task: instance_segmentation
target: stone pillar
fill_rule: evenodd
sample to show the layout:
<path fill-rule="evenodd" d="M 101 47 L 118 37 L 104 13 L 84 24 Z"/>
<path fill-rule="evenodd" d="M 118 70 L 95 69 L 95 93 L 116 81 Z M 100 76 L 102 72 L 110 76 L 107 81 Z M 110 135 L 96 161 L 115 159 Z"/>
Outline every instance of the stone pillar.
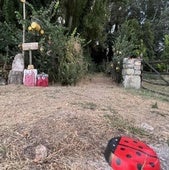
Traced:
<path fill-rule="evenodd" d="M 8 84 L 22 84 L 23 82 L 23 78 L 24 62 L 23 55 L 21 54 L 17 54 L 14 59 L 12 65 L 12 70 L 10 70 L 8 77 Z"/>
<path fill-rule="evenodd" d="M 123 68 L 122 72 L 123 78 L 123 86 L 126 88 L 132 88 L 139 89 L 141 86 L 141 59 L 135 58 L 124 58 L 123 61 Z"/>

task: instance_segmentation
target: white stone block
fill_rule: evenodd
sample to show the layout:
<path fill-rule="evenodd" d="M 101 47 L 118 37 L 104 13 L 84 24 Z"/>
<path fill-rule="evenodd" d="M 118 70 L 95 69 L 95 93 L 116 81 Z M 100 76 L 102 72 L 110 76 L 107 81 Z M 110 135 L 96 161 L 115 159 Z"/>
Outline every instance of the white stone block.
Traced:
<path fill-rule="evenodd" d="M 133 65 L 134 65 L 135 61 L 135 59 L 131 59 L 129 58 L 126 63 L 126 64 Z"/>
<path fill-rule="evenodd" d="M 141 75 L 141 71 L 139 70 L 135 70 L 134 73 L 134 75 Z"/>
<path fill-rule="evenodd" d="M 137 66 L 141 66 L 141 60 L 137 60 L 139 59 L 135 60 L 134 65 Z"/>
<path fill-rule="evenodd" d="M 134 64 L 126 64 L 126 68 L 134 68 Z"/>
<path fill-rule="evenodd" d="M 128 76 L 123 76 L 123 86 L 126 88 L 132 88 L 139 89 L 141 86 L 141 80 L 140 76 L 136 76 L 126 75 Z"/>
<path fill-rule="evenodd" d="M 123 75 L 133 75 L 134 73 L 134 69 L 123 69 L 122 74 Z"/>
<path fill-rule="evenodd" d="M 126 64 L 128 60 L 128 58 L 124 58 L 123 61 L 124 64 Z"/>
<path fill-rule="evenodd" d="M 139 66 L 140 65 L 135 65 L 134 68 L 136 70 L 141 70 L 141 65 Z"/>
<path fill-rule="evenodd" d="M 12 71 L 18 71 L 23 72 L 24 68 L 24 62 L 23 55 L 21 54 L 17 54 L 14 58 L 12 65 Z"/>

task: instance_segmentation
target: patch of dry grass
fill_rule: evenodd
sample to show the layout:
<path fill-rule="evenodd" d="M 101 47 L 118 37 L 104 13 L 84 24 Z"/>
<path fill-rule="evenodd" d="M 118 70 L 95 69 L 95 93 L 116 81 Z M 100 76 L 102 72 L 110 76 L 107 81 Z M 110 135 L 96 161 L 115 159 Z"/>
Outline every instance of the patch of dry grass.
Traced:
<path fill-rule="evenodd" d="M 26 168 L 31 169 L 50 169 L 48 170 L 57 169 L 68 169 L 73 170 L 81 168 L 82 169 L 89 169 L 80 163 L 84 161 L 83 160 L 87 162 L 92 160 L 95 161 L 102 156 L 103 149 L 102 147 L 106 137 L 108 138 L 106 131 L 106 126 L 107 126 L 101 117 L 94 115 L 95 116 L 79 114 L 77 115 L 66 114 L 58 117 L 54 114 L 43 118 L 32 124 L 24 125 L 17 125 L 12 127 L 12 131 L 8 129 L 0 132 L 1 140 L 2 144 L 0 152 L 2 155 L 1 162 L 1 169 L 5 169 L 8 163 L 8 169 L 22 169 Z M 35 157 L 35 147 L 40 144 L 42 144 L 47 147 L 48 151 L 48 156 L 42 164 L 37 164 L 33 161 Z M 94 165 L 91 164 L 91 170 Z"/>
<path fill-rule="evenodd" d="M 155 102 L 154 100 L 146 100 L 139 96 L 134 95 L 112 84 L 111 80 L 102 76 L 90 81 L 85 84 L 74 87 L 66 87 L 56 86 L 45 88 L 30 88 L 22 86 L 17 86 L 11 85 L 0 87 L 0 118 L 0 170 L 80 170 L 108 170 L 109 167 L 107 163 L 104 159 L 103 153 L 109 139 L 116 136 L 122 135 L 126 135 L 143 139 L 147 141 L 155 139 L 137 126 L 135 122 L 139 123 L 141 119 L 144 121 L 153 119 L 152 120 L 153 124 L 156 117 L 158 116 L 159 125 L 164 123 L 168 117 L 167 113 L 169 109 L 167 104 L 165 103 L 158 102 L 158 112 L 165 113 L 166 117 L 159 115 L 151 114 L 152 106 Z M 42 143 L 47 149 L 48 153 L 46 158 L 41 162 L 38 163 L 34 161 L 35 157 L 35 148 Z M 151 119 L 147 119 L 150 115 Z"/>

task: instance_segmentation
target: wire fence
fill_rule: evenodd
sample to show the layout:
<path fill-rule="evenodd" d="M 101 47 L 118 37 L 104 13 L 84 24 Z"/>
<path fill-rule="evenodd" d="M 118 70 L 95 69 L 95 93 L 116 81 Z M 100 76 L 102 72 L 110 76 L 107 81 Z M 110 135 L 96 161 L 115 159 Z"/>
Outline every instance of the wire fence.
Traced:
<path fill-rule="evenodd" d="M 143 64 L 142 79 L 142 86 L 143 88 L 152 92 L 157 93 L 161 95 L 169 97 L 169 69 L 168 71 L 169 65 L 169 61 L 154 61 L 148 62 L 143 60 Z"/>

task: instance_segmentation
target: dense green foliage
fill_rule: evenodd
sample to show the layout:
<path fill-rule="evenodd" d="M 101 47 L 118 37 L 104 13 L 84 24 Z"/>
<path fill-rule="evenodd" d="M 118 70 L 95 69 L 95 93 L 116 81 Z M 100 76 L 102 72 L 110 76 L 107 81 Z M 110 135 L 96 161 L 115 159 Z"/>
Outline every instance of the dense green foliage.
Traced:
<path fill-rule="evenodd" d="M 33 61 L 38 70 L 48 73 L 51 81 L 59 81 L 63 84 L 75 84 L 82 76 L 92 64 L 86 64 L 87 60 L 91 62 L 94 58 L 94 61 L 100 63 L 100 61 L 104 63 L 112 60 L 118 63 L 122 58 L 132 56 L 142 57 L 147 60 L 162 59 L 168 59 L 168 37 L 169 33 L 168 10 L 169 6 L 167 1 L 149 0 L 98 0 L 67 0 L 57 1 L 51 0 L 47 1 L 43 0 L 26 0 L 26 21 L 23 21 L 22 16 L 22 2 L 15 0 L 0 0 L 0 55 L 1 59 L 10 61 L 11 57 L 12 56 L 21 51 L 18 46 L 22 41 L 22 25 L 25 24 L 27 28 L 34 21 L 38 22 L 45 32 L 44 36 L 35 31 L 26 31 L 26 42 L 38 41 L 40 45 L 40 50 L 32 53 L 34 54 Z M 79 50 L 75 49 L 78 45 Z M 27 64 L 27 56 L 25 62 Z"/>
<path fill-rule="evenodd" d="M 164 42 L 164 51 L 162 57 L 162 59 L 167 60 L 169 61 L 169 34 L 167 34 L 163 37 L 165 37 Z M 168 63 L 169 63 L 169 62 L 168 61 Z"/>
<path fill-rule="evenodd" d="M 6 22 L 10 22 L 14 24 L 16 22 L 16 18 L 14 14 L 17 8 L 18 10 L 21 9 L 21 3 L 18 2 L 18 0 L 11 0 L 13 1 L 9 0 L 4 0 L 2 6 L 2 10 L 4 18 Z"/>
<path fill-rule="evenodd" d="M 81 45 L 81 40 L 78 36 L 74 37 L 74 34 L 72 34 L 66 43 L 65 55 L 62 55 L 64 56 L 57 58 L 59 59 L 58 62 L 59 63 L 58 68 L 59 68 L 58 73 L 58 77 L 60 81 L 63 85 L 69 85 L 73 84 L 75 85 L 84 75 L 87 70 L 87 65 L 83 57 L 83 53 Z"/>
<path fill-rule="evenodd" d="M 76 28 L 72 34 L 66 33 L 67 29 L 57 22 L 58 21 L 53 22 L 53 16 L 58 14 L 58 7 L 59 3 L 52 2 L 48 8 L 41 8 L 38 12 L 33 8 L 33 13 L 32 19 L 40 22 L 41 26 L 45 31 L 45 33 L 43 36 L 35 31 L 30 31 L 29 34 L 30 34 L 29 38 L 35 38 L 39 41 L 40 47 L 40 53 L 36 56 L 34 60 L 36 68 L 40 71 L 48 73 L 50 80 L 54 82 L 58 81 L 64 85 L 69 85 L 76 84 L 79 79 L 84 75 L 86 69 L 86 65 L 83 56 L 83 48 L 82 50 L 83 39 L 81 39 L 79 35 L 76 35 Z"/>

